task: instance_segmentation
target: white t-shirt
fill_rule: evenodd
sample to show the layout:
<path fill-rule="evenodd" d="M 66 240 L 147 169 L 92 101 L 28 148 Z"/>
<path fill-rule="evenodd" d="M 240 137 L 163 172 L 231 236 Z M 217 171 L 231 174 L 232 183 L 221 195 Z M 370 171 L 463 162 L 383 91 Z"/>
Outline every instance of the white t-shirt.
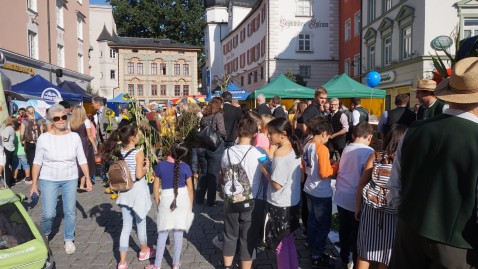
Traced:
<path fill-rule="evenodd" d="M 249 149 L 249 151 L 244 159 L 242 163 L 247 175 L 250 182 L 251 190 L 254 197 L 257 197 L 260 186 L 262 175 L 259 165 L 258 159 L 264 155 L 258 149 L 252 146 L 248 145 L 236 145 L 225 150 L 222 158 L 221 165 L 222 168 L 225 168 L 230 165 L 228 160 L 227 151 L 229 151 L 230 160 L 232 164 L 237 164 L 244 156 Z"/>
<path fill-rule="evenodd" d="M 7 126 L 2 130 L 1 135 L 5 140 L 2 139 L 3 144 L 4 148 L 8 150 L 9 151 L 14 151 L 15 149 L 14 142 L 15 136 L 15 132 L 12 126 Z"/>
<path fill-rule="evenodd" d="M 352 143 L 345 147 L 341 157 L 335 186 L 336 190 L 334 198 L 334 203 L 338 206 L 350 211 L 355 211 L 356 191 L 366 163 L 369 157 L 374 151 L 372 148 L 366 145 L 357 143 Z"/>
<path fill-rule="evenodd" d="M 56 181 L 78 179 L 78 169 L 77 164 L 86 164 L 87 160 L 84 153 L 80 137 L 77 133 L 71 132 L 65 135 L 54 135 L 48 132 L 40 135 L 37 141 L 36 146 L 35 158 L 33 162 L 34 164 L 41 165 L 40 176 L 39 178 L 43 180 Z"/>

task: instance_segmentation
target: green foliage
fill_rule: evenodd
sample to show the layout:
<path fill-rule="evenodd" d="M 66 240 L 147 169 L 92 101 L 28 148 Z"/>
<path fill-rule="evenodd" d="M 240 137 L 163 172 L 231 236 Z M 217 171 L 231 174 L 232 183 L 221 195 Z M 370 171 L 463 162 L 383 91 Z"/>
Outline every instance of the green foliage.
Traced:
<path fill-rule="evenodd" d="M 288 69 L 284 74 L 288 79 L 302 86 L 307 86 L 307 81 L 305 81 L 303 77 L 299 74 L 295 74 L 291 69 Z"/>
<path fill-rule="evenodd" d="M 99 96 L 99 95 L 98 91 L 93 88 L 92 88 L 91 84 L 88 83 L 86 89 L 86 91 L 94 96 Z"/>
<path fill-rule="evenodd" d="M 106 0 L 113 6 L 113 15 L 118 28 L 118 33 L 120 36 L 153 38 L 167 38 L 191 45 L 201 47 L 202 51 L 198 56 L 198 71 L 204 62 L 204 37 L 203 30 L 205 25 L 203 0 Z M 199 77 L 202 72 L 198 72 Z"/>

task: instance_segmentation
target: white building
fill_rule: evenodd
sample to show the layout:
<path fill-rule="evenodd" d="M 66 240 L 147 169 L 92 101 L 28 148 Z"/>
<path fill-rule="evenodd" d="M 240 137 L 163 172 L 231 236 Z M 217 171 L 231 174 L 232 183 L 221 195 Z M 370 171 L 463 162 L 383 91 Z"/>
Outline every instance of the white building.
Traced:
<path fill-rule="evenodd" d="M 307 86 L 313 88 L 320 86 L 338 73 L 338 0 L 323 0 L 319 1 L 305 0 L 253 0 L 251 1 L 229 1 L 227 9 L 228 23 L 228 34 L 220 40 L 222 59 L 222 69 L 218 66 L 221 61 L 218 57 L 217 50 L 220 35 L 211 37 L 209 23 L 206 32 L 206 45 L 207 57 L 206 68 L 210 70 L 208 79 L 212 79 L 216 76 L 220 77 L 230 73 L 233 82 L 244 89 L 252 91 L 260 88 L 280 75 L 290 70 L 303 76 L 307 82 Z M 207 15 L 214 10 L 224 10 L 226 1 L 206 1 Z M 210 51 L 215 51 L 214 57 Z"/>
<path fill-rule="evenodd" d="M 91 86 L 94 90 L 98 91 L 99 95 L 108 99 L 112 98 L 122 92 L 118 88 L 118 57 L 116 49 L 112 49 L 108 46 L 108 42 L 116 40 L 116 25 L 113 18 L 112 11 L 112 7 L 109 5 L 90 5 L 90 37 L 91 45 L 93 49 L 90 56 L 91 74 L 94 78 L 91 82 Z"/>
<path fill-rule="evenodd" d="M 454 6 L 454 1 L 446 0 L 423 0 L 419 1 L 409 0 L 363 0 L 362 5 L 362 32 L 363 40 L 361 52 L 362 56 L 362 72 L 365 76 L 369 71 L 375 70 L 381 74 L 382 82 L 376 87 L 387 90 L 386 109 L 393 108 L 394 99 L 397 94 L 404 93 L 410 94 L 412 89 L 418 78 L 432 79 L 434 68 L 431 56 L 436 54 L 430 45 L 431 41 L 438 36 L 453 36 L 457 34 L 457 26 L 459 22 L 457 10 Z M 410 100 L 412 107 L 417 101 L 412 92 Z M 455 52 L 455 47 L 451 46 L 450 51 Z"/>

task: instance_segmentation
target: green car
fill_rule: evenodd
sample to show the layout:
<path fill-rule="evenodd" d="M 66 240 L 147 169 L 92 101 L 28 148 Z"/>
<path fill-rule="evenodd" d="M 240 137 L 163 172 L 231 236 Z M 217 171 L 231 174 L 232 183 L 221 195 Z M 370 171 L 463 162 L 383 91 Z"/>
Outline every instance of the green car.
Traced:
<path fill-rule="evenodd" d="M 39 228 L 33 221 L 28 214 L 22 203 L 26 196 L 15 194 L 11 189 L 4 189 L 0 191 L 0 267 L 7 269 L 13 268 L 32 269 L 48 268 L 49 269 L 54 268 L 54 264 L 53 257 L 46 238 Z"/>

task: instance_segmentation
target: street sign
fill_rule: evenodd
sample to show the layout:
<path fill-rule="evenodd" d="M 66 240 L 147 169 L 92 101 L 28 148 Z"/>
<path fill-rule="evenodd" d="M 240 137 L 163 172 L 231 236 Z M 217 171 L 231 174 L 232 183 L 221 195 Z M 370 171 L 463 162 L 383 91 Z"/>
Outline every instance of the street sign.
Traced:
<path fill-rule="evenodd" d="M 450 48 L 453 43 L 453 41 L 451 37 L 447 36 L 438 36 L 431 41 L 431 44 L 430 44 L 433 49 L 438 51 L 442 51 L 447 49 Z"/>

